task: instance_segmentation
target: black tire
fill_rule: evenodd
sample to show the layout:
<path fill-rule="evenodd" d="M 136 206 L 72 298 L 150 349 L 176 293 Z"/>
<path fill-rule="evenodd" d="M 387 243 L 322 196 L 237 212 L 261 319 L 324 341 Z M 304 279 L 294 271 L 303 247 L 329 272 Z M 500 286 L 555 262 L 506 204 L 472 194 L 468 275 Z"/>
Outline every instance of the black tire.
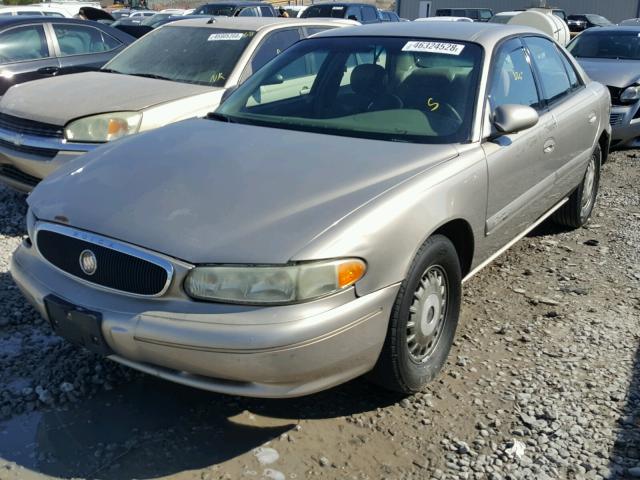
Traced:
<path fill-rule="evenodd" d="M 434 235 L 425 242 L 417 253 L 406 279 L 402 282 L 391 315 L 387 334 L 383 348 L 377 363 L 370 376 L 371 380 L 387 389 L 407 394 L 419 391 L 439 373 L 447 358 L 453 341 L 459 318 L 461 298 L 461 271 L 460 262 L 455 248 L 449 239 L 441 235 Z M 435 308 L 442 314 L 436 322 L 438 326 L 433 327 L 434 322 L 427 320 L 429 316 L 421 313 L 420 329 L 428 329 L 427 326 L 432 326 L 434 333 L 431 346 L 426 347 L 431 337 L 422 336 L 424 331 L 416 328 L 416 302 L 420 303 L 421 312 L 432 312 L 433 306 L 426 310 L 428 299 L 438 295 L 434 292 L 421 301 L 418 296 L 421 288 L 423 298 L 428 291 L 423 280 L 427 279 L 427 286 L 432 289 L 442 281 L 441 275 L 446 277 L 446 289 L 440 298 L 446 298 L 443 309 L 441 304 Z M 411 343 L 412 332 L 414 337 L 420 334 L 426 348 L 426 357 L 419 361 L 415 358 L 423 351 L 416 348 L 416 342 Z M 442 291 L 436 287 L 435 291 Z"/>
<path fill-rule="evenodd" d="M 563 226 L 571 228 L 578 228 L 586 224 L 592 213 L 596 200 L 599 187 L 600 173 L 602 154 L 600 146 L 596 146 L 593 152 L 585 174 L 581 182 L 571 195 L 568 200 L 552 217 L 553 221 Z M 589 167 L 594 168 L 594 172 L 593 184 L 590 192 L 585 191 L 589 181 Z M 586 200 L 585 195 L 590 195 L 588 206 L 583 208 Z"/>

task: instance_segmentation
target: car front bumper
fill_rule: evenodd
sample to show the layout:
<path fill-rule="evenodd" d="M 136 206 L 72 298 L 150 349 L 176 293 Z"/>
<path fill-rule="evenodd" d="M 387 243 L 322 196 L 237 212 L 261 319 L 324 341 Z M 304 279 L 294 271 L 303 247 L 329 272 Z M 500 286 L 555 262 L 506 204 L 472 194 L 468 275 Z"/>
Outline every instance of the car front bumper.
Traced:
<path fill-rule="evenodd" d="M 254 307 L 196 302 L 179 293 L 185 272 L 178 272 L 167 294 L 156 298 L 138 298 L 90 287 L 51 266 L 26 239 L 12 256 L 11 272 L 15 282 L 26 297 L 44 317 L 49 318 L 43 299 L 52 294 L 65 301 L 102 314 L 101 330 L 105 340 L 114 353 L 109 358 L 133 368 L 176 382 L 216 392 L 257 397 L 295 397 L 320 391 L 354 378 L 372 369 L 382 349 L 392 307 L 400 285 L 393 285 L 358 298 L 353 288 L 320 300 L 288 306 Z"/>
<path fill-rule="evenodd" d="M 26 134 L 20 134 L 0 127 L 0 181 L 19 191 L 29 192 L 43 179 L 58 168 L 81 155 L 98 147 L 101 144 L 67 143 L 64 139 L 43 137 Z"/>
<path fill-rule="evenodd" d="M 640 147 L 640 101 L 628 106 L 613 106 L 611 110 L 610 121 L 612 129 L 611 146 L 617 148 L 635 148 Z"/>

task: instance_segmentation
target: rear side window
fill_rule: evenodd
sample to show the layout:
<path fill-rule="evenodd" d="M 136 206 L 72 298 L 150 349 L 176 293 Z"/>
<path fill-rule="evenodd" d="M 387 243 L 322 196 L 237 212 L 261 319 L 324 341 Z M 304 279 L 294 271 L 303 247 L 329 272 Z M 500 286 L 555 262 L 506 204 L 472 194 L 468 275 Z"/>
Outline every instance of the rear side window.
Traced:
<path fill-rule="evenodd" d="M 263 41 L 257 50 L 251 62 L 251 68 L 252 72 L 255 72 L 269 61 L 281 53 L 295 43 L 300 40 L 300 34 L 298 29 L 291 29 L 289 30 L 276 31 L 270 34 Z"/>
<path fill-rule="evenodd" d="M 114 49 L 121 45 L 119 41 L 95 28 L 82 25 L 72 24 L 54 24 L 53 28 L 57 38 L 60 50 L 61 56 L 67 56 L 106 52 Z"/>
<path fill-rule="evenodd" d="M 39 11 L 19 11 L 18 10 L 17 15 L 22 16 L 43 16 L 43 13 Z"/>
<path fill-rule="evenodd" d="M 346 13 L 346 18 L 349 19 L 361 22 L 363 21 L 361 10 L 361 6 L 349 6 Z"/>
<path fill-rule="evenodd" d="M 270 7 L 264 6 L 262 6 L 258 8 L 260 8 L 261 16 L 266 17 L 273 17 L 275 16 L 273 11 Z"/>
<path fill-rule="evenodd" d="M 539 73 L 543 91 L 543 97 L 547 102 L 552 103 L 559 100 L 569 93 L 572 88 L 565 66 L 554 44 L 550 41 L 540 37 L 528 37 L 524 40 L 531 53 L 533 62 L 537 68 Z"/>
<path fill-rule="evenodd" d="M 0 33 L 0 64 L 48 58 L 50 55 L 44 30 L 43 25 L 31 25 L 13 28 L 4 32 Z"/>
<path fill-rule="evenodd" d="M 368 23 L 370 23 L 378 21 L 378 17 L 376 9 L 373 7 L 362 6 L 362 16 L 363 22 Z"/>
<path fill-rule="evenodd" d="M 244 8 L 237 13 L 236 16 L 244 17 L 251 16 L 251 17 L 260 16 L 257 8 L 253 7 L 246 7 L 248 8 Z"/>
<path fill-rule="evenodd" d="M 502 48 L 494 64 L 494 69 L 492 73 L 489 99 L 492 112 L 497 106 L 508 104 L 518 104 L 540 109 L 540 102 L 532 70 L 525 52 L 519 41 L 510 41 Z"/>

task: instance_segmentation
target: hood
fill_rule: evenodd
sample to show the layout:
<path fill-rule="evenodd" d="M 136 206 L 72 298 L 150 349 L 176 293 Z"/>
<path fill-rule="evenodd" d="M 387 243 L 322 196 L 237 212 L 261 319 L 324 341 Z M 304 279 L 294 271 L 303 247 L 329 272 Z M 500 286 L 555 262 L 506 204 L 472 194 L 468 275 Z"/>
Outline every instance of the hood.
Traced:
<path fill-rule="evenodd" d="M 589 58 L 577 58 L 579 63 L 591 79 L 604 85 L 620 88 L 625 88 L 631 85 L 640 78 L 640 61 L 632 60 L 603 59 Z"/>
<path fill-rule="evenodd" d="M 52 221 L 58 216 L 67 217 L 68 225 L 141 246 L 193 263 L 284 263 L 316 236 L 375 197 L 430 166 L 457 155 L 456 149 L 448 145 L 427 145 L 359 139 L 195 119 L 181 122 L 105 145 L 67 165 L 39 184 L 27 199 L 29 204 L 38 219 Z"/>
<path fill-rule="evenodd" d="M 118 111 L 139 111 L 163 103 L 217 90 L 218 88 L 104 72 L 85 72 L 23 83 L 10 88 L 0 100 L 0 110 L 4 113 L 41 122 L 63 126 L 70 120 L 90 115 Z"/>

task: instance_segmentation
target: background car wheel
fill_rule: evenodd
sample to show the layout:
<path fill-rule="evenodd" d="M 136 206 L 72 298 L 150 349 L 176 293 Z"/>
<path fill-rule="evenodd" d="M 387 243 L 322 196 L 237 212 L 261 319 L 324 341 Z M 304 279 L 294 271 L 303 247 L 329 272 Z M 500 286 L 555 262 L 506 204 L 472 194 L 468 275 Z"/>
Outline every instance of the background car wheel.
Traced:
<path fill-rule="evenodd" d="M 554 214 L 553 219 L 556 223 L 572 228 L 578 228 L 584 225 L 589 218 L 594 208 L 599 186 L 601 160 L 602 156 L 600 147 L 596 146 L 591 157 L 582 181 L 578 187 L 571 195 L 568 201 Z"/>
<path fill-rule="evenodd" d="M 460 311 L 461 293 L 461 267 L 455 248 L 449 239 L 441 235 L 434 235 L 427 240 L 416 255 L 408 275 L 400 287 L 391 316 L 386 339 L 377 364 L 372 373 L 372 380 L 383 387 L 406 394 L 418 391 L 427 383 L 434 379 L 443 366 L 451 347 L 457 326 Z"/>

